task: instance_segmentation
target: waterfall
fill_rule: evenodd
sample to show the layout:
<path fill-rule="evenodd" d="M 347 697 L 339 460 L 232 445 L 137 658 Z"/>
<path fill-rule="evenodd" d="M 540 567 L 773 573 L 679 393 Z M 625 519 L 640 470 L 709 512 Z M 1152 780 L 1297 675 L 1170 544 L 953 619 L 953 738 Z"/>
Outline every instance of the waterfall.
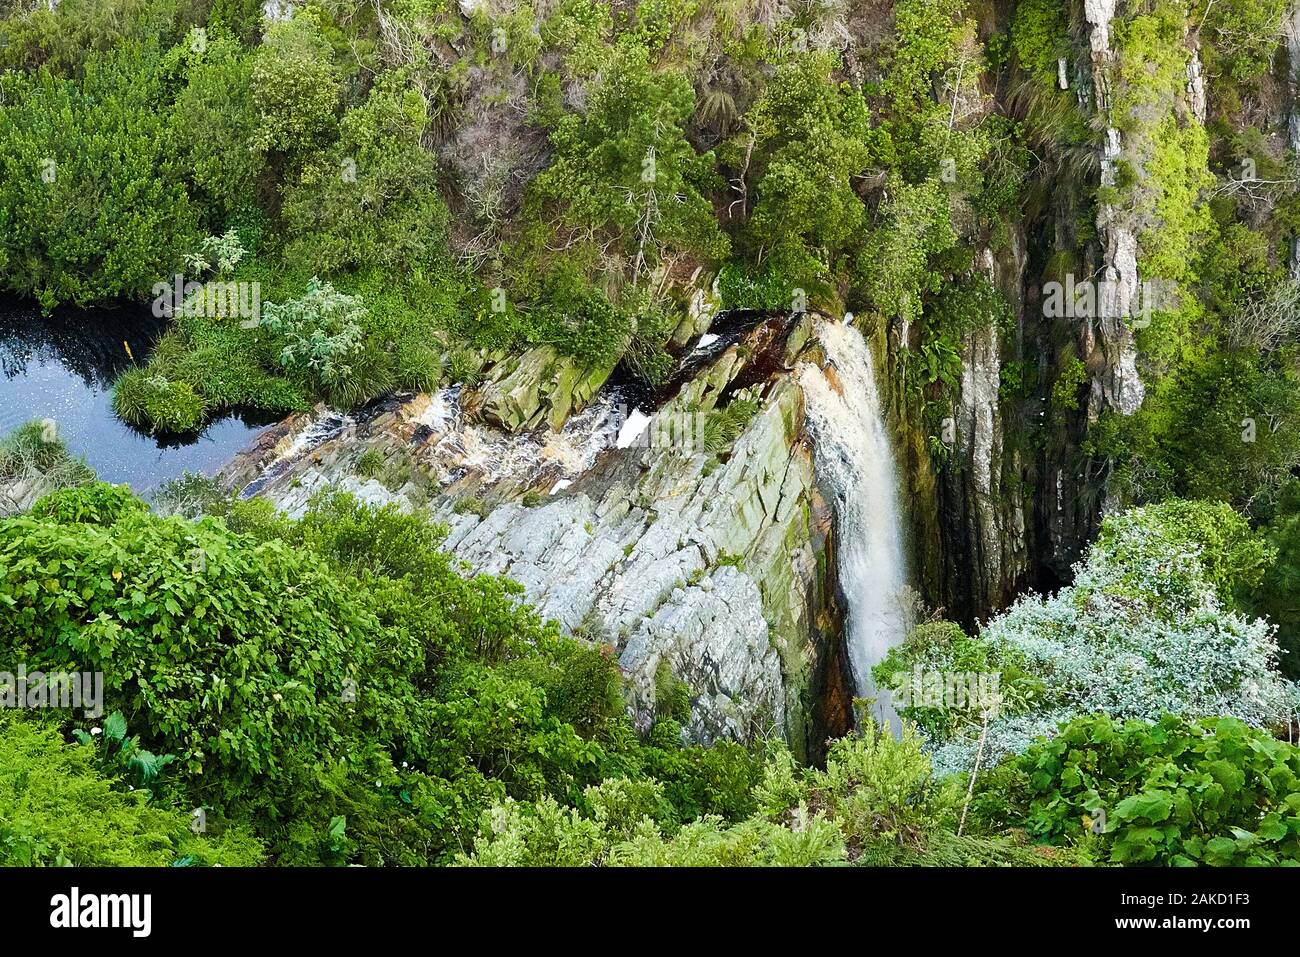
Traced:
<path fill-rule="evenodd" d="M 818 335 L 829 361 L 825 369 L 806 362 L 798 369 L 814 437 L 815 461 L 819 483 L 833 497 L 837 528 L 838 574 L 847 605 L 846 645 L 858 696 L 870 698 L 876 694 L 869 671 L 908 631 L 907 585 L 896 470 L 883 415 L 870 349 L 860 333 L 846 323 L 820 322 Z M 897 717 L 884 697 L 871 709 L 879 721 L 889 721 L 897 729 Z"/>

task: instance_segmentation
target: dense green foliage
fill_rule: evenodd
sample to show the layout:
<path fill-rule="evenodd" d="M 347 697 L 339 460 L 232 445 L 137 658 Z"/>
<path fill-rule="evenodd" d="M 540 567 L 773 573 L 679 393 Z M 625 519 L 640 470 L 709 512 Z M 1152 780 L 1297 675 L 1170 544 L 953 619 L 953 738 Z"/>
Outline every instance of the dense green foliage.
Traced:
<path fill-rule="evenodd" d="M 264 502 L 231 500 L 192 480 L 167 495 L 193 517 L 157 515 L 123 487 L 95 484 L 54 492 L 0 526 L 0 656 L 34 670 L 103 672 L 103 716 L 62 711 L 7 717 L 0 766 L 0 845 L 8 862 L 561 865 L 650 866 L 924 864 L 1276 863 L 1300 858 L 1289 808 L 1300 797 L 1298 748 L 1270 737 L 1260 726 L 1290 717 L 1291 691 L 1274 674 L 1270 635 L 1232 609 L 1249 600 L 1273 554 L 1267 543 L 1226 506 L 1179 502 L 1127 512 L 1108 522 L 1075 584 L 1053 599 L 1025 601 L 974 638 L 944 621 L 923 625 L 876 670 L 883 688 L 898 669 L 997 673 L 995 701 L 913 702 L 900 739 L 871 725 L 832 743 L 823 768 L 801 768 L 777 741 L 755 753 L 730 742 L 684 748 L 680 729 L 692 706 L 685 687 L 663 672 L 654 727 L 639 737 L 627 719 L 617 667 L 608 650 L 565 638 L 518 600 L 519 586 L 490 576 L 470 576 L 440 547 L 443 531 L 426 520 L 336 494 L 315 499 L 302 519 L 285 519 Z M 40 774 L 69 784 L 49 794 L 12 784 Z M 967 796 L 975 736 L 985 769 Z M 189 809 L 205 809 L 204 833 L 188 834 Z"/>
<path fill-rule="evenodd" d="M 723 308 L 857 314 L 894 384 L 883 392 L 915 493 L 980 514 L 943 515 L 935 538 L 969 537 L 986 562 L 982 511 L 1034 517 L 1023 543 L 1066 584 L 1052 596 L 1027 595 L 971 632 L 946 620 L 923 623 L 875 669 L 882 690 L 910 674 L 995 676 L 993 698 L 912 701 L 899 710 L 913 726 L 896 742 L 870 726 L 832 745 L 824 770 L 796 768 L 783 748 L 682 747 L 690 694 L 665 675 L 654 727 L 639 736 L 627 718 L 614 654 L 561 636 L 505 580 L 465 573 L 424 520 L 338 498 L 317 499 L 301 521 L 212 495 L 189 516 L 155 514 L 124 490 L 98 485 L 42 422 L 0 442 L 0 480 L 24 500 L 0 500 L 0 518 L 0 654 L 37 666 L 104 671 L 111 720 L 0 718 L 0 852 L 5 862 L 379 864 L 1293 863 L 1295 748 L 1270 738 L 1294 721 L 1300 646 L 1300 285 L 1291 276 L 1300 207 L 1281 115 L 1294 65 L 1279 53 L 1283 0 L 1152 0 L 1118 7 L 1100 52 L 1079 3 L 900 0 L 884 5 L 668 0 L 461 5 L 444 1 L 299 2 L 273 23 L 244 0 L 63 0 L 7 3 L 0 14 L 0 285 L 45 307 L 154 300 L 170 323 L 149 359 L 116 382 L 112 404 L 123 420 L 152 433 L 190 433 L 225 411 L 357 407 L 390 392 L 472 380 L 505 356 L 545 346 L 568 375 L 597 386 L 617 368 L 656 387 L 668 381 L 699 329 L 689 301 L 714 283 Z M 1148 300 L 1137 317 L 1035 315 L 1045 283 L 1113 274 L 1131 255 Z M 704 422 L 706 452 L 721 453 L 759 408 L 749 386 Z M 985 770 L 964 831 L 961 780 L 980 760 Z M 361 474 L 398 486 L 403 464 L 362 459 Z M 174 276 L 224 288 L 171 305 Z M 211 811 L 212 833 L 188 838 L 183 817 L 195 805 Z M 1086 834 L 1080 816 L 1105 810 L 1102 833 Z M 36 777 L 66 778 L 68 789 L 22 787 Z M 997 448 L 984 463 L 970 446 L 976 433 Z"/>
<path fill-rule="evenodd" d="M 1137 360 L 1148 396 L 1133 416 L 1091 406 L 1099 359 L 1067 343 L 1038 370 L 1003 348 L 1003 404 L 1026 420 L 1013 442 L 1091 459 L 1112 493 L 1133 504 L 1175 496 L 1224 499 L 1265 521 L 1300 454 L 1293 330 L 1252 342 L 1240 317 L 1276 300 L 1298 216 L 1284 161 L 1246 107 L 1278 84 L 1282 2 L 1161 0 L 1120 10 L 1111 27 L 1110 101 L 1103 117 L 1080 92 L 1078 11 L 1030 0 L 992 18 L 961 0 L 900 0 L 880 16 L 852 17 L 842 3 L 801 4 L 772 13 L 725 1 L 493 5 L 469 17 L 453 4 L 384 3 L 364 14 L 329 0 L 312 0 L 271 24 L 246 4 L 195 5 L 175 0 L 68 0 L 53 7 L 16 3 L 0 21 L 5 90 L 0 119 L 0 278 L 46 304 L 143 297 L 189 262 L 208 237 L 233 235 L 250 253 L 221 279 L 260 285 L 262 303 L 299 301 L 314 278 L 362 301 L 361 350 L 343 388 L 280 361 L 290 343 L 264 324 L 186 315 L 144 375 L 123 386 L 120 408 L 143 427 L 172 432 L 234 407 L 295 410 L 318 398 L 352 406 L 390 390 L 474 375 L 484 354 L 548 344 L 604 375 L 624 356 L 631 372 L 659 383 L 673 366 L 667 347 L 682 318 L 687 277 L 717 274 L 723 305 L 756 308 L 848 307 L 878 323 L 898 323 L 919 427 L 937 434 L 957 395 L 967 338 L 995 315 L 1006 333 L 1016 325 L 1007 290 L 972 253 L 1021 256 L 1027 239 L 1042 280 L 1082 274 L 1104 217 L 1134 232 L 1140 279 L 1166 284 Z M 1187 109 L 1191 25 L 1209 97 L 1204 119 Z M 1106 124 L 1120 135 L 1120 154 L 1105 178 L 1096 167 Z M 1027 413 L 1046 397 L 1049 427 L 1071 422 L 1067 435 L 1044 436 Z M 947 456 L 936 434 L 928 444 L 937 465 Z"/>
<path fill-rule="evenodd" d="M 1111 516 L 1077 569 L 1074 582 L 1051 597 L 1026 596 L 971 638 L 954 625 L 922 625 L 874 669 L 881 688 L 896 688 L 909 672 L 970 672 L 996 675 L 998 699 L 933 710 L 924 702 L 910 702 L 900 713 L 918 722 L 936 748 L 935 763 L 944 770 L 969 770 L 979 752 L 995 761 L 1023 750 L 1039 735 L 1049 734 L 1062 722 L 1093 714 L 1153 720 L 1164 714 L 1234 716 L 1258 728 L 1281 727 L 1290 720 L 1300 700 L 1295 687 L 1278 672 L 1279 649 L 1272 626 L 1241 611 L 1273 558 L 1272 550 L 1241 516 L 1224 504 L 1172 501 Z"/>
<path fill-rule="evenodd" d="M 51 9 L 14 7 L 0 22 L 7 86 L 0 113 L 0 274 L 9 287 L 53 304 L 145 297 L 182 269 L 191 280 L 196 250 L 227 236 L 249 253 L 218 271 L 221 281 L 259 285 L 262 304 L 298 301 L 314 278 L 362 301 L 361 349 L 343 387 L 281 359 L 297 347 L 258 316 L 186 313 L 150 365 L 118 390 L 123 415 L 153 431 L 180 431 L 229 408 L 296 409 L 317 397 L 350 406 L 397 387 L 421 387 L 471 371 L 470 351 L 543 345 L 607 371 L 623 356 L 635 375 L 662 382 L 673 364 L 665 346 L 683 316 L 682 279 L 701 269 L 731 276 L 724 302 L 754 307 L 803 309 L 808 302 L 860 299 L 879 316 L 915 317 L 945 282 L 970 279 L 970 262 L 944 260 L 957 243 L 950 208 L 970 201 L 991 224 L 1016 196 L 992 158 L 1013 149 L 1011 129 L 964 103 L 977 96 L 982 44 L 956 0 L 911 0 L 898 6 L 897 31 L 870 52 L 885 80 L 852 81 L 828 46 L 835 12 L 811 7 L 768 21 L 733 4 L 644 2 L 619 9 L 573 0 L 540 15 L 533 6 L 464 18 L 454 5 L 383 5 L 372 17 L 316 0 L 258 31 L 253 11 L 217 3 L 208 12 L 169 0 L 70 0 Z M 924 333 L 944 341 L 927 349 L 951 356 L 956 332 L 931 322 Z"/>
<path fill-rule="evenodd" d="M 768 755 L 754 792 L 758 809 L 743 822 L 732 824 L 712 815 L 678 828 L 665 827 L 662 793 L 657 784 L 608 781 L 586 791 L 582 807 L 563 807 L 551 799 L 530 807 L 506 800 L 487 813 L 471 854 L 461 856 L 460 863 L 489 866 L 824 866 L 851 863 L 972 863 L 1038 866 L 1079 862 L 1083 858 L 1033 851 L 1014 836 L 959 837 L 954 832 L 962 790 L 958 781 L 935 781 L 918 737 L 908 728 L 899 741 L 867 720 L 860 731 L 833 744 L 824 770 L 798 769 L 783 747 Z"/>
<path fill-rule="evenodd" d="M 0 866 L 161 866 L 178 862 L 200 865 L 250 866 L 259 862 L 262 848 L 250 835 L 234 828 L 209 836 L 192 835 L 188 812 L 150 805 L 147 790 L 129 791 L 122 786 L 120 776 L 104 766 L 100 753 L 116 742 L 67 744 L 53 727 L 0 711 Z"/>
<path fill-rule="evenodd" d="M 464 845 L 488 802 L 507 799 L 576 801 L 608 776 L 655 782 L 663 795 L 663 821 L 679 824 L 703 815 L 746 816 L 758 767 L 743 748 L 725 743 L 711 749 L 682 749 L 679 726 L 667 715 L 644 743 L 637 740 L 624 711 L 616 665 L 604 652 L 562 637 L 517 600 L 519 586 L 487 576 L 466 577 L 439 547 L 441 531 L 424 520 L 359 505 L 345 496 L 318 501 L 300 522 L 281 519 L 262 503 L 215 503 L 222 518 L 158 517 L 121 487 L 94 485 L 48 495 L 29 514 L 0 522 L 0 654 L 34 669 L 104 672 L 106 710 L 122 713 L 139 748 L 171 758 L 161 773 L 157 796 L 208 809 L 211 820 L 250 830 L 281 863 L 436 862 Z M 346 819 L 346 841 L 330 839 L 333 819 Z"/>
<path fill-rule="evenodd" d="M 178 251 L 190 243 L 197 229 L 196 212 L 180 183 L 181 168 L 162 109 L 163 83 L 157 46 L 132 43 L 86 58 L 80 79 L 68 79 L 45 68 L 32 74 L 4 73 L 0 131 L 0 264 L 10 288 L 37 297 L 46 305 L 69 301 L 85 303 L 144 293 L 164 274 Z"/>
<path fill-rule="evenodd" d="M 754 210 L 741 232 L 753 261 L 784 278 L 793 286 L 809 287 L 827 277 L 828 265 L 821 256 L 839 256 L 862 227 L 866 211 L 852 187 L 852 177 L 868 166 L 870 126 L 866 104 L 858 90 L 832 81 L 833 62 L 825 56 L 808 56 L 778 67 L 769 85 L 744 119 L 745 128 L 731 147 L 737 154 L 744 153 L 756 190 Z M 767 306 L 789 307 L 789 292 Z"/>
<path fill-rule="evenodd" d="M 1137 721 L 1119 722 L 1104 716 L 1077 719 L 1049 741 L 1036 744 L 1019 761 L 1019 771 L 1026 776 L 1027 822 L 1030 833 L 1056 841 L 1082 840 L 1100 859 L 1119 864 L 1210 865 L 1273 865 L 1300 859 L 1300 748 L 1275 739 L 1232 718 L 1207 718 L 1196 721 L 1170 716 L 1153 723 Z M 1091 836 L 1094 819 L 1101 825 L 1094 841 Z"/>
<path fill-rule="evenodd" d="M 1266 539 L 1270 547 L 1276 550 L 1276 559 L 1250 591 L 1246 603 L 1253 613 L 1263 615 L 1277 626 L 1277 639 L 1282 652 L 1281 669 L 1294 680 L 1300 677 L 1300 568 L 1300 485 L 1293 483 L 1284 490 L 1273 518 L 1265 530 Z"/>

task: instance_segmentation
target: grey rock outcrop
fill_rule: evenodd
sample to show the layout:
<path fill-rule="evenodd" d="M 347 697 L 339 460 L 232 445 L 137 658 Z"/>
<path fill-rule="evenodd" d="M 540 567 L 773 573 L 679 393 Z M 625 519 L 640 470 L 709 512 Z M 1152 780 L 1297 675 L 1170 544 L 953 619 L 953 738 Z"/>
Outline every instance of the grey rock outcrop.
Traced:
<path fill-rule="evenodd" d="M 1089 357 L 1094 373 L 1089 415 L 1095 418 L 1103 405 L 1130 416 L 1141 405 L 1146 391 L 1137 371 L 1136 346 L 1127 318 L 1133 315 L 1139 299 L 1138 242 L 1134 225 L 1122 209 L 1106 201 L 1098 205 L 1097 224 L 1102 247 L 1101 278 L 1093 316 L 1084 317 L 1082 333 L 1084 355 Z M 1085 16 L 1090 28 L 1093 92 L 1098 113 L 1109 118 L 1112 102 L 1110 85 L 1115 54 L 1111 47 L 1111 24 L 1116 8 L 1115 0 L 1085 0 Z M 1101 186 L 1113 188 L 1124 149 L 1120 130 L 1108 125 L 1104 133 L 1101 157 Z"/>
<path fill-rule="evenodd" d="M 448 527 L 447 547 L 473 571 L 504 575 L 524 585 L 526 599 L 570 634 L 615 648 L 630 691 L 629 706 L 638 727 L 647 728 L 655 716 L 656 676 L 665 667 L 690 690 L 692 709 L 685 731 L 692 740 L 751 739 L 774 732 L 785 736 L 800 754 L 817 753 L 827 732 L 846 728 L 850 709 L 842 679 L 829 510 L 818 492 L 804 432 L 803 395 L 787 372 L 807 338 L 809 321 L 778 320 L 750 330 L 708 362 L 650 417 L 638 439 L 620 448 L 611 424 L 593 406 L 581 435 L 544 426 L 527 435 L 510 435 L 462 412 L 449 415 L 447 397 L 414 396 L 390 403 L 287 464 L 283 457 L 296 443 L 287 434 L 233 463 L 224 473 L 231 488 L 246 487 L 269 468 L 276 474 L 253 489 L 289 513 L 300 512 L 315 490 L 340 486 L 374 502 L 426 509 Z M 410 462 L 430 476 L 423 502 L 404 469 L 393 488 L 357 474 L 357 462 L 370 452 L 384 462 Z M 750 415 L 733 438 L 718 438 L 723 409 L 739 401 Z M 517 456 L 521 471 L 490 471 L 470 449 L 488 441 L 494 465 Z M 592 462 L 548 454 L 559 445 L 585 447 L 601 447 Z"/>

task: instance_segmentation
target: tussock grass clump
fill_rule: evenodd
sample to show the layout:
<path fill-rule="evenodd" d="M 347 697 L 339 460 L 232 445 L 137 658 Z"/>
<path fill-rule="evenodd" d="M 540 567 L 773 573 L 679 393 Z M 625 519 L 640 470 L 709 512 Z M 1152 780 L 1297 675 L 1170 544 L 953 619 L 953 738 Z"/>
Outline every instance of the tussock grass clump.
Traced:
<path fill-rule="evenodd" d="M 206 414 L 208 403 L 188 382 L 173 379 L 141 369 L 131 369 L 118 379 L 113 392 L 113 409 L 122 419 L 135 427 L 145 429 L 153 433 L 182 433 L 195 431 L 202 423 Z"/>
<path fill-rule="evenodd" d="M 30 503 L 48 492 L 85 484 L 95 480 L 95 471 L 81 459 L 70 455 L 64 443 L 58 438 L 56 425 L 50 420 L 27 422 L 0 440 L 0 515 L 24 510 Z"/>

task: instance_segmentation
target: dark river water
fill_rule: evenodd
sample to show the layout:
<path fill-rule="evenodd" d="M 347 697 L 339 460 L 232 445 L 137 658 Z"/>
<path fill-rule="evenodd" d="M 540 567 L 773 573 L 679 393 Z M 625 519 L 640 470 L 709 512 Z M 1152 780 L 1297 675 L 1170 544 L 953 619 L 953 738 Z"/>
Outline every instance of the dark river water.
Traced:
<path fill-rule="evenodd" d="M 160 483 L 190 472 L 211 475 L 245 446 L 268 421 L 232 416 L 217 420 L 197 435 L 154 437 L 134 429 L 116 417 L 111 408 L 111 386 L 116 377 L 136 363 L 144 364 L 164 327 L 147 306 L 117 309 L 60 310 L 45 318 L 35 305 L 0 298 L 0 436 L 31 419 L 54 419 L 60 436 L 73 454 L 83 456 L 104 481 L 128 484 L 139 493 L 148 493 Z"/>

